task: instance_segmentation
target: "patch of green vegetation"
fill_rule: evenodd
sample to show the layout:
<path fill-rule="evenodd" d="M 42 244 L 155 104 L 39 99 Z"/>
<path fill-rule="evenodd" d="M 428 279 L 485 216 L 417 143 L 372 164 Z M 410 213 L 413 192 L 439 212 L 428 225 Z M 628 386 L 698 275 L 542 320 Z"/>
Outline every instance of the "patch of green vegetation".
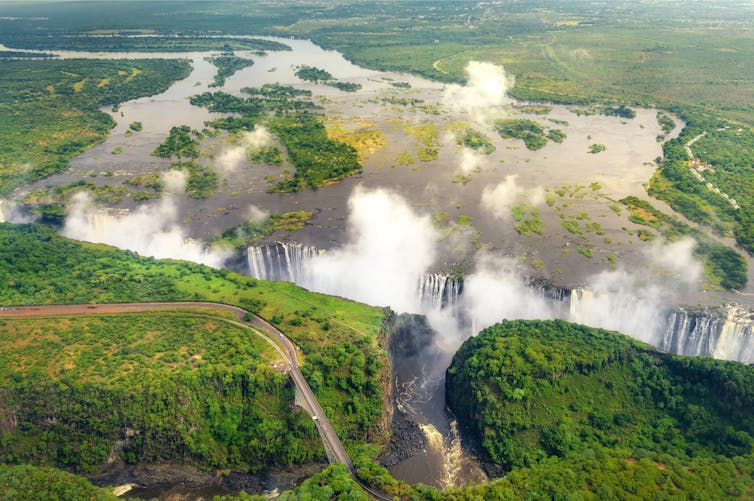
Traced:
<path fill-rule="evenodd" d="M 121 146 L 117 146 L 119 147 L 115 147 L 111 152 L 111 154 L 116 155 L 121 154 L 123 150 L 123 147 Z"/>
<path fill-rule="evenodd" d="M 224 55 L 207 58 L 207 60 L 217 67 L 217 72 L 214 77 L 213 82 L 209 84 L 209 87 L 220 87 L 224 85 L 227 78 L 231 76 L 241 69 L 252 66 L 255 63 L 250 59 L 240 57 L 230 54 L 222 54 Z"/>
<path fill-rule="evenodd" d="M 103 140 L 114 124 L 113 119 L 99 108 L 164 91 L 175 81 L 186 77 L 190 70 L 189 62 L 177 60 L 121 60 L 68 59 L 39 61 L 23 60 L 0 60 L 0 135 L 3 139 L 3 146 L 0 150 L 0 195 L 16 187 L 60 171 L 67 167 L 69 159 Z M 85 79 L 88 83 L 75 92 L 74 85 Z M 107 85 L 94 85 L 100 81 L 107 81 Z"/>
<path fill-rule="evenodd" d="M 577 246 L 577 251 L 584 256 L 588 258 L 592 258 L 593 256 L 593 252 L 591 248 L 581 247 L 583 246 Z"/>
<path fill-rule="evenodd" d="M 264 146 L 253 150 L 248 153 L 248 160 L 252 162 L 263 163 L 271 165 L 281 165 L 283 162 L 283 158 L 281 150 L 277 146 L 271 145 L 273 146 Z"/>
<path fill-rule="evenodd" d="M 268 126 L 281 141 L 286 148 L 290 162 L 297 168 L 293 176 L 276 184 L 272 191 L 283 192 L 297 191 L 307 187 L 314 188 L 326 185 L 360 172 L 362 168 L 357 150 L 344 143 L 330 139 L 320 117 L 305 112 L 296 114 L 280 115 L 270 118 Z"/>
<path fill-rule="evenodd" d="M 478 438 L 486 455 L 505 471 L 517 467 L 534 465 L 547 457 L 576 458 L 589 449 L 603 448 L 633 455 L 662 454 L 684 463 L 698 457 L 716 461 L 718 455 L 730 458 L 752 455 L 754 423 L 746 416 L 753 397 L 749 389 L 754 381 L 754 369 L 743 364 L 696 357 L 678 357 L 658 352 L 623 335 L 560 321 L 507 321 L 489 328 L 465 342 L 456 354 L 447 373 L 448 403 L 455 414 Z"/>
<path fill-rule="evenodd" d="M 44 189 L 37 190 L 30 193 L 23 198 L 23 204 L 33 213 L 41 215 L 49 222 L 59 222 L 65 215 L 65 208 L 66 204 L 73 194 L 83 191 L 93 193 L 95 203 L 102 204 L 115 204 L 123 200 L 128 195 L 128 190 L 124 187 L 115 187 L 109 184 L 99 185 L 83 180 L 79 180 L 63 185 L 58 185 Z"/>
<path fill-rule="evenodd" d="M 495 147 L 491 143 L 488 136 L 487 136 L 481 132 L 471 128 L 468 128 L 458 135 L 456 140 L 458 145 L 483 153 L 488 155 L 495 151 Z"/>
<path fill-rule="evenodd" d="M 533 491 L 544 499 L 578 499 L 591 500 L 616 499 L 681 499 L 685 498 L 718 499 L 722 498 L 745 499 L 754 495 L 750 480 L 754 474 L 754 462 L 750 456 L 729 458 L 720 456 L 713 458 L 706 457 L 680 460 L 666 454 L 638 452 L 633 454 L 613 448 L 604 448 L 596 446 L 565 458 L 549 457 L 530 467 L 516 468 L 501 479 L 437 495 L 428 493 L 422 499 L 445 499 L 454 501 L 493 500 L 529 500 Z"/>
<path fill-rule="evenodd" d="M 597 234 L 598 235 L 604 235 L 604 231 L 601 227 L 600 223 L 596 222 L 591 222 L 593 223 L 586 223 L 585 227 L 587 232 L 593 232 Z"/>
<path fill-rule="evenodd" d="M 473 226 L 473 220 L 474 219 L 469 216 L 462 214 L 457 218 L 457 224 L 463 226 Z"/>
<path fill-rule="evenodd" d="M 139 132 L 143 130 L 143 126 L 142 122 L 138 121 L 135 121 L 129 124 L 129 128 L 130 130 L 135 132 Z"/>
<path fill-rule="evenodd" d="M 667 114 L 659 110 L 656 115 L 657 121 L 661 128 L 664 134 L 669 134 L 674 128 L 675 130 L 676 125 L 675 121 L 670 118 Z"/>
<path fill-rule="evenodd" d="M 558 129 L 550 129 L 547 134 L 546 137 L 550 140 L 557 143 L 562 143 L 567 138 L 566 134 L 562 131 Z"/>
<path fill-rule="evenodd" d="M 53 36 L 45 35 L 33 34 L 21 37 L 15 37 L 11 40 L 3 36 L 2 42 L 11 44 L 14 48 L 45 50 L 101 51 L 106 52 L 191 52 L 221 50 L 226 52 L 235 50 L 254 51 L 274 51 L 291 50 L 289 46 L 277 42 L 259 39 L 216 37 L 184 37 L 162 36 L 137 37 L 129 36 L 90 36 L 84 35 L 72 36 L 68 34 Z"/>
<path fill-rule="evenodd" d="M 542 127 L 534 121 L 526 119 L 502 119 L 495 122 L 495 127 L 501 138 L 514 138 L 523 140 L 527 148 L 532 151 L 540 149 L 546 145 L 547 141 Z"/>
<path fill-rule="evenodd" d="M 219 177 L 212 169 L 196 163 L 192 161 L 186 162 L 174 162 L 169 168 L 188 172 L 188 177 L 186 182 L 185 191 L 188 196 L 195 199 L 204 199 L 212 196 L 219 185 Z"/>
<path fill-rule="evenodd" d="M 407 89 L 411 89 L 411 84 L 407 82 L 391 82 L 390 85 L 397 88 Z"/>
<path fill-rule="evenodd" d="M 571 233 L 580 235 L 584 233 L 583 232 L 579 223 L 575 220 L 563 219 L 560 224 L 567 230 Z"/>
<path fill-rule="evenodd" d="M 355 92 L 361 89 L 362 85 L 358 83 L 350 82 L 335 82 L 329 85 L 345 92 Z"/>
<path fill-rule="evenodd" d="M 602 186 L 597 182 L 591 182 L 589 186 L 591 190 L 596 191 L 601 190 L 602 188 Z"/>
<path fill-rule="evenodd" d="M 288 96 L 284 95 L 285 91 L 283 86 L 276 88 L 264 86 L 260 88 L 243 88 L 244 92 L 251 94 L 249 98 L 243 98 L 220 91 L 212 93 L 208 92 L 191 97 L 190 101 L 192 105 L 205 107 L 210 111 L 222 113 L 241 113 L 241 117 L 228 117 L 211 121 L 207 124 L 212 127 L 225 129 L 233 131 L 242 130 L 252 130 L 255 124 L 265 115 L 269 112 L 283 112 L 318 109 L 319 107 L 309 100 L 297 99 L 305 94 Z"/>
<path fill-rule="evenodd" d="M 124 180 L 122 184 L 130 186 L 146 188 L 145 190 L 133 192 L 132 195 L 133 199 L 137 201 L 143 201 L 161 197 L 164 187 L 157 174 L 144 174 L 146 175 L 136 176 Z"/>
<path fill-rule="evenodd" d="M 650 230 L 646 229 L 639 229 L 637 232 L 637 236 L 640 240 L 645 241 L 652 241 L 656 238 L 656 234 Z"/>
<path fill-rule="evenodd" d="M 519 113 L 541 115 L 547 115 L 552 112 L 552 107 L 545 105 L 525 105 L 523 106 L 519 106 L 515 108 Z"/>
<path fill-rule="evenodd" d="M 282 214 L 274 214 L 261 221 L 256 222 L 252 221 L 247 221 L 236 227 L 230 228 L 214 239 L 212 243 L 221 243 L 226 244 L 234 248 L 243 249 L 256 242 L 260 241 L 278 231 L 285 231 L 289 233 L 302 229 L 308 220 L 313 216 L 313 212 L 303 211 L 295 211 Z"/>
<path fill-rule="evenodd" d="M 421 124 L 411 125 L 407 125 L 403 127 L 404 132 L 412 136 L 418 140 L 421 145 L 418 150 L 417 155 L 420 161 L 425 162 L 436 160 L 439 155 L 439 131 L 433 122 L 425 122 Z"/>
<path fill-rule="evenodd" d="M 606 257 L 607 260 L 611 267 L 614 268 L 616 267 L 617 259 L 615 255 L 613 254 L 608 254 Z"/>
<path fill-rule="evenodd" d="M 590 154 L 597 154 L 603 152 L 607 150 L 607 148 L 604 144 L 600 144 L 596 143 L 590 145 L 587 152 Z"/>
<path fill-rule="evenodd" d="M 169 136 L 150 154 L 164 158 L 176 157 L 197 158 L 199 157 L 198 141 L 192 135 L 197 133 L 188 126 L 183 125 L 171 127 Z"/>
<path fill-rule="evenodd" d="M 55 468 L 26 465 L 16 465 L 0 464 L 0 497 L 7 501 L 21 501 L 39 499 L 81 500 L 98 501 L 116 501 L 120 498 L 113 495 L 110 489 L 95 487 L 85 478 Z"/>
<path fill-rule="evenodd" d="M 623 214 L 622 213 L 621 207 L 617 204 L 610 204 L 609 207 L 612 211 L 619 215 Z"/>
<path fill-rule="evenodd" d="M 746 260 L 734 250 L 716 241 L 702 232 L 659 211 L 647 202 L 634 197 L 628 197 L 620 200 L 629 210 L 629 220 L 637 224 L 648 226 L 656 229 L 662 235 L 671 242 L 679 240 L 683 236 L 693 237 L 697 243 L 693 253 L 704 262 L 707 277 L 712 283 L 717 284 L 727 289 L 739 289 L 744 287 L 748 281 Z"/>
<path fill-rule="evenodd" d="M 302 97 L 311 97 L 312 93 L 310 90 L 298 89 L 292 86 L 284 85 L 277 83 L 263 84 L 262 87 L 247 87 L 241 88 L 241 92 L 251 95 L 254 95 L 264 97 L 271 99 L 292 99 Z"/>
<path fill-rule="evenodd" d="M 296 70 L 295 75 L 302 80 L 314 82 L 316 83 L 329 81 L 333 80 L 333 76 L 325 70 L 311 66 L 303 65 Z"/>
<path fill-rule="evenodd" d="M 405 97 L 387 96 L 388 97 L 383 97 L 378 100 L 374 100 L 377 102 L 401 106 L 415 106 L 424 102 L 422 99 L 416 98 Z"/>
<path fill-rule="evenodd" d="M 610 106 L 606 106 L 601 109 L 601 114 L 608 116 L 614 116 L 624 118 L 632 119 L 636 117 L 636 111 L 627 107 L 623 104 L 616 107 Z"/>

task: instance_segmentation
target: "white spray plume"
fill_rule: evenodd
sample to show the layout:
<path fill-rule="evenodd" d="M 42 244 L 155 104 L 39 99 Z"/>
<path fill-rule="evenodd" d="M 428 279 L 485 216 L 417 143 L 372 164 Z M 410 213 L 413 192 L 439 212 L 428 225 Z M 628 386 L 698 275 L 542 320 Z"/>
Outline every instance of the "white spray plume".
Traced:
<path fill-rule="evenodd" d="M 214 165 L 217 172 L 224 178 L 226 178 L 235 172 L 246 158 L 246 149 L 242 147 L 230 147 L 232 148 L 225 149 L 217 158 Z"/>
<path fill-rule="evenodd" d="M 497 256 L 483 252 L 477 256 L 475 271 L 465 279 L 463 301 L 472 321 L 475 332 L 504 319 L 544 319 L 553 317 L 553 313 L 543 298 L 535 293 L 533 289 L 527 286 L 523 275 L 513 259 Z"/>
<path fill-rule="evenodd" d="M 655 242 L 646 252 L 654 271 L 666 279 L 671 279 L 675 282 L 690 285 L 699 283 L 703 273 L 703 267 L 693 253 L 697 244 L 695 240 L 689 237 L 685 237 L 675 243 Z"/>
<path fill-rule="evenodd" d="M 185 171 L 177 170 L 168 170 L 170 171 L 163 172 L 160 177 L 165 192 L 169 194 L 176 194 L 176 195 L 184 193 L 188 177 L 187 173 Z"/>
<path fill-rule="evenodd" d="M 462 148 L 459 166 L 461 173 L 465 175 L 469 175 L 476 170 L 480 169 L 484 163 L 484 155 L 469 148 Z"/>
<path fill-rule="evenodd" d="M 417 295 L 417 286 L 420 276 L 434 263 L 437 235 L 429 217 L 416 215 L 406 200 L 400 196 L 384 189 L 369 190 L 358 186 L 353 192 L 348 202 L 350 211 L 347 223 L 348 241 L 342 248 L 329 251 L 315 258 L 312 264 L 311 283 L 306 285 L 318 291 L 347 297 L 374 305 L 388 305 L 400 312 L 418 312 Z"/>
<path fill-rule="evenodd" d="M 490 212 L 493 216 L 499 219 L 506 219 L 510 217 L 510 210 L 517 201 L 525 201 L 528 205 L 537 206 L 543 203 L 544 199 L 544 190 L 540 187 L 529 189 L 523 188 L 517 184 L 517 175 L 508 175 L 505 180 L 493 187 L 488 186 L 483 189 L 480 205 L 483 209 Z"/>
<path fill-rule="evenodd" d="M 255 125 L 255 128 L 250 132 L 245 133 L 242 138 L 242 143 L 250 149 L 256 149 L 273 144 L 273 139 L 268 129 L 260 125 Z"/>
<path fill-rule="evenodd" d="M 261 223 L 267 219 L 270 215 L 269 212 L 256 206 L 252 204 L 247 210 L 245 215 L 246 219 L 254 223 Z"/>
<path fill-rule="evenodd" d="M 10 200 L 0 199 L 0 223 L 6 222 L 20 224 L 32 222 L 34 218 L 23 212 L 16 202 Z"/>
<path fill-rule="evenodd" d="M 467 83 L 463 86 L 455 84 L 447 86 L 443 98 L 443 104 L 452 109 L 462 110 L 471 114 L 486 113 L 490 107 L 505 105 L 511 102 L 506 92 L 513 85 L 513 79 L 506 77 L 503 67 L 486 62 L 471 61 L 466 65 Z"/>
<path fill-rule="evenodd" d="M 272 144 L 273 140 L 272 136 L 266 128 L 257 124 L 252 131 L 243 133 L 239 142 L 241 146 L 236 146 L 225 149 L 216 160 L 215 166 L 219 174 L 225 177 L 234 173 L 247 158 L 247 151 L 257 149 Z"/>
<path fill-rule="evenodd" d="M 170 196 L 165 196 L 160 200 L 140 207 L 132 213 L 120 216 L 114 216 L 101 213 L 92 204 L 91 194 L 82 192 L 75 194 L 71 201 L 70 211 L 67 217 L 61 234 L 69 238 L 98 243 L 103 243 L 134 251 L 145 256 L 186 260 L 208 265 L 217 268 L 221 267 L 229 255 L 225 252 L 208 250 L 202 243 L 189 239 L 179 225 L 180 216 L 176 201 Z"/>
<path fill-rule="evenodd" d="M 669 303 L 665 300 L 672 291 L 661 286 L 658 282 L 645 280 L 635 274 L 619 268 L 619 270 L 604 271 L 590 278 L 586 288 L 573 291 L 570 306 L 570 321 L 596 327 L 618 331 L 645 342 L 652 343 L 663 321 L 663 306 Z"/>

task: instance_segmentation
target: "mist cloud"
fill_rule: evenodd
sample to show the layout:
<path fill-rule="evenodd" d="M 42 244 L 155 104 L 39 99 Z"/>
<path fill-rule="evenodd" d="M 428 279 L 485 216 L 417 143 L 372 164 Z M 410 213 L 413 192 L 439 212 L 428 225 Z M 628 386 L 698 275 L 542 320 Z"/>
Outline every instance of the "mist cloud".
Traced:
<path fill-rule="evenodd" d="M 239 141 L 240 145 L 225 149 L 217 158 L 215 163 L 215 167 L 218 173 L 226 177 L 236 171 L 247 159 L 247 153 L 249 150 L 253 151 L 273 143 L 273 138 L 269 131 L 263 126 L 257 125 L 252 131 L 243 133 Z"/>
<path fill-rule="evenodd" d="M 10 200 L 0 199 L 0 223 L 6 222 L 20 224 L 33 222 L 34 218 L 25 213 L 16 202 Z"/>
<path fill-rule="evenodd" d="M 486 113 L 492 107 L 509 104 L 511 101 L 507 94 L 508 89 L 513 85 L 513 79 L 506 76 L 503 67 L 486 62 L 470 61 L 464 70 L 467 76 L 467 82 L 464 86 L 453 84 L 447 86 L 443 98 L 443 104 L 451 109 L 462 110 L 472 114 L 481 112 Z"/>
<path fill-rule="evenodd" d="M 262 223 L 270 216 L 269 212 L 254 205 L 250 205 L 246 212 L 245 216 L 247 220 L 256 223 Z"/>
<path fill-rule="evenodd" d="M 169 170 L 161 174 L 160 178 L 164 191 L 169 194 L 180 194 L 185 191 L 188 175 L 185 171 L 177 170 Z"/>
<path fill-rule="evenodd" d="M 655 277 L 643 277 L 629 272 L 624 269 L 604 271 L 590 278 L 587 287 L 572 293 L 570 312 L 568 320 L 586 325 L 618 331 L 640 340 L 650 343 L 654 340 L 662 323 L 664 310 L 668 303 L 667 298 L 673 291 L 666 287 L 661 286 Z"/>
<path fill-rule="evenodd" d="M 688 236 L 674 243 L 660 242 L 655 242 L 646 252 L 654 271 L 663 278 L 690 285 L 699 283 L 703 274 L 703 267 L 694 254 L 694 250 L 697 244 L 695 240 Z"/>
<path fill-rule="evenodd" d="M 348 203 L 350 211 L 347 223 L 348 242 L 342 247 L 325 253 L 313 259 L 311 266 L 311 283 L 303 284 L 321 292 L 347 297 L 374 305 L 388 305 L 400 312 L 418 312 L 417 288 L 420 276 L 430 268 L 435 259 L 435 248 L 438 236 L 428 216 L 417 215 L 405 199 L 394 193 L 384 189 L 369 190 L 359 186 L 353 192 Z"/>
<path fill-rule="evenodd" d="M 144 256 L 179 259 L 208 265 L 217 268 L 221 267 L 228 256 L 225 252 L 209 250 L 201 242 L 189 239 L 179 224 L 181 217 L 176 200 L 171 196 L 165 196 L 158 201 L 141 206 L 133 212 L 125 215 L 110 215 L 99 210 L 93 206 L 91 194 L 81 191 L 73 196 L 61 235 L 72 239 L 112 245 L 119 248 L 132 250 Z M 180 181 L 177 177 L 170 175 L 171 182 Z"/>
<path fill-rule="evenodd" d="M 484 188 L 480 202 L 482 209 L 486 210 L 499 219 L 506 219 L 510 217 L 510 209 L 518 202 L 524 202 L 529 205 L 536 206 L 541 204 L 544 200 L 544 190 L 540 187 L 529 189 L 523 188 L 517 184 L 517 175 L 508 175 L 505 180 L 494 186 L 488 186 Z"/>
<path fill-rule="evenodd" d="M 474 272 L 465 279 L 464 286 L 463 305 L 472 321 L 474 333 L 504 319 L 538 319 L 553 318 L 553 313 L 544 299 L 528 286 L 521 271 L 513 259 L 482 252 L 478 255 Z"/>
<path fill-rule="evenodd" d="M 462 174 L 468 175 L 480 169 L 484 163 L 485 157 L 484 155 L 469 148 L 463 148 L 461 151 L 461 157 L 459 167 Z"/>

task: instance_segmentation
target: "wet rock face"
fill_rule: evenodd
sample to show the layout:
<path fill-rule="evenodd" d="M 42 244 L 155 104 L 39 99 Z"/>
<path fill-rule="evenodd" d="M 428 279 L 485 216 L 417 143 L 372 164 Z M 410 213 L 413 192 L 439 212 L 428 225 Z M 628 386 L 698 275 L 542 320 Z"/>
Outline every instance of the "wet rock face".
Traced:
<path fill-rule="evenodd" d="M 391 437 L 385 454 L 380 461 L 381 465 L 388 468 L 394 466 L 426 449 L 428 445 L 427 440 L 425 435 L 417 423 L 412 420 L 402 411 L 396 409 L 393 418 L 391 429 Z"/>
<path fill-rule="evenodd" d="M 392 357 L 406 358 L 418 355 L 432 343 L 435 334 L 428 322 L 426 317 L 422 315 L 406 314 L 402 314 L 395 317 L 391 329 L 392 334 L 389 349 Z"/>

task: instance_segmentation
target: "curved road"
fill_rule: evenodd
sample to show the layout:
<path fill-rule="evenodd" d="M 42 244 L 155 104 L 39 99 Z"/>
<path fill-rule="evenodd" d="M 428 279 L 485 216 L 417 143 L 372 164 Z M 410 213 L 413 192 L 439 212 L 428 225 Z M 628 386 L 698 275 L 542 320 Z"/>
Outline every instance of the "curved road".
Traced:
<path fill-rule="evenodd" d="M 237 307 L 219 303 L 203 302 L 170 302 L 166 303 L 128 303 L 85 305 L 49 305 L 8 307 L 0 308 L 0 318 L 21 318 L 63 315 L 112 314 L 160 310 L 191 309 L 212 309 L 232 312 L 239 321 L 221 317 L 217 318 L 235 325 L 250 329 L 270 343 L 283 358 L 288 366 L 290 375 L 297 389 L 303 408 L 312 418 L 328 453 L 331 462 L 337 462 L 345 465 L 353 478 L 362 488 L 375 498 L 382 500 L 392 500 L 393 497 L 376 490 L 359 479 L 348 455 L 299 368 L 297 356 L 297 348 L 291 340 L 271 324 L 255 314 L 247 321 L 247 311 Z"/>

